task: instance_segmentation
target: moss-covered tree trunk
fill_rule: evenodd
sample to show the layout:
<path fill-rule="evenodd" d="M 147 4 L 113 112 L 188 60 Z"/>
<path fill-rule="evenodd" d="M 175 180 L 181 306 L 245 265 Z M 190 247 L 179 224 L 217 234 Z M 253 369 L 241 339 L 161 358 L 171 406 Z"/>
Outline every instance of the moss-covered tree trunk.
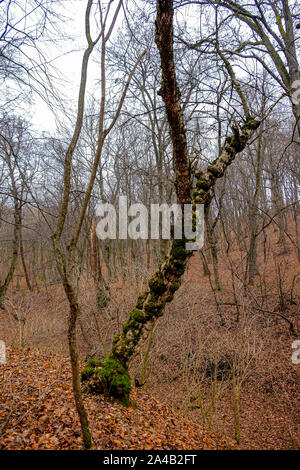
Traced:
<path fill-rule="evenodd" d="M 160 92 L 164 102 L 173 146 L 173 158 L 176 181 L 176 189 L 178 204 L 205 204 L 209 198 L 209 191 L 214 186 L 216 179 L 222 177 L 226 169 L 233 161 L 237 153 L 243 150 L 260 123 L 249 116 L 241 129 L 234 128 L 234 135 L 226 139 L 224 147 L 219 157 L 203 172 L 196 174 L 197 182 L 195 190 L 191 192 L 191 179 L 186 136 L 180 100 L 180 94 L 176 78 L 173 49 L 173 0 L 157 0 L 156 32 L 155 39 L 161 57 L 162 85 Z M 182 275 L 184 274 L 187 262 L 193 252 L 185 250 L 186 239 L 173 240 L 166 260 L 157 271 L 153 274 L 148 283 L 148 289 L 139 296 L 136 306 L 130 313 L 129 318 L 123 326 L 122 332 L 114 338 L 112 350 L 103 363 L 93 360 L 88 363 L 82 375 L 83 380 L 89 381 L 93 390 L 103 392 L 128 403 L 130 388 L 130 378 L 128 374 L 128 366 L 131 359 L 141 338 L 155 319 L 163 315 L 166 303 L 172 301 L 175 293 L 180 286 Z"/>

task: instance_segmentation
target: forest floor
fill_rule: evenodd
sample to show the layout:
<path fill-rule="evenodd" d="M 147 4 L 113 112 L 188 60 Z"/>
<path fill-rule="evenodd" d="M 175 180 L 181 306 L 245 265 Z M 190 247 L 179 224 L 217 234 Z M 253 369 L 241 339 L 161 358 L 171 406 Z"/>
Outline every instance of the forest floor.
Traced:
<path fill-rule="evenodd" d="M 240 425 L 241 435 L 239 449 L 300 449 L 300 364 L 292 364 L 292 345 L 295 340 L 300 340 L 300 288 L 299 265 L 292 249 L 283 255 L 280 248 L 273 242 L 270 247 L 272 255 L 265 270 L 261 270 L 261 278 L 257 278 L 253 286 L 248 286 L 249 294 L 245 296 L 243 283 L 236 283 L 236 295 L 245 319 L 244 328 L 246 334 L 240 332 L 234 321 L 237 311 L 234 301 L 230 280 L 230 269 L 223 262 L 219 267 L 222 290 L 215 293 L 227 326 L 223 330 L 216 322 L 216 303 L 208 282 L 208 277 L 203 276 L 201 263 L 194 256 L 173 306 L 168 307 L 168 312 L 161 321 L 161 329 L 167 332 L 167 345 L 158 347 L 152 370 L 164 370 L 161 374 L 153 372 L 148 380 L 152 393 L 164 403 L 173 404 L 174 409 L 180 409 L 186 417 L 202 424 L 201 409 L 188 407 L 189 403 L 186 397 L 199 387 L 207 407 L 211 398 L 211 386 L 210 381 L 201 377 L 192 385 L 183 375 L 177 376 L 184 366 L 174 367 L 172 357 L 176 359 L 184 354 L 184 347 L 189 355 L 202 345 L 217 357 L 229 347 L 230 351 L 239 354 L 239 338 L 243 338 L 245 347 L 254 348 L 257 342 L 257 362 L 242 386 L 240 405 Z M 219 432 L 228 437 L 234 438 L 233 390 L 225 384 L 225 390 L 216 403 L 212 426 L 213 432 Z M 281 313 L 294 324 L 295 334 L 291 334 L 288 323 L 273 311 Z M 182 347 L 169 339 L 177 334 L 177 338 L 186 338 Z M 252 309 L 256 301 L 262 306 L 262 311 Z M 283 298 L 283 310 L 279 307 L 281 293 Z M 159 366 L 159 354 L 164 354 L 164 359 Z M 163 388 L 161 377 L 164 373 L 166 380 Z M 184 406 L 179 402 L 179 397 L 185 402 Z M 196 341 L 196 348 L 189 345 Z M 279 265 L 282 274 L 277 274 Z M 180 325 L 190 325 L 189 329 Z M 239 260 L 234 260 L 237 266 Z M 177 377 L 175 381 L 171 377 Z"/>
<path fill-rule="evenodd" d="M 80 449 L 82 445 L 80 428 L 72 393 L 69 359 L 56 355 L 50 355 L 34 349 L 19 350 L 8 348 L 7 365 L 0 365 L 1 386 L 0 391 L 0 450 L 27 450 Z M 236 447 L 232 440 L 218 437 L 172 411 L 149 394 L 136 388 L 131 395 L 131 403 L 129 407 L 125 407 L 100 396 L 83 395 L 88 412 L 93 440 L 96 449 L 168 449 L 230 449 Z"/>

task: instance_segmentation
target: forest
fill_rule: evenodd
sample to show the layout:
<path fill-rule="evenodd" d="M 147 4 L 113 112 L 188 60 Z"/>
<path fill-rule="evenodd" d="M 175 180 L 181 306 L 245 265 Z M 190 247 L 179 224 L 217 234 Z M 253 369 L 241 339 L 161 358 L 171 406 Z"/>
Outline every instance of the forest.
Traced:
<path fill-rule="evenodd" d="M 300 450 L 300 93 L 300 7 L 295 0 L 0 0 L 0 450 L 245 450 Z"/>

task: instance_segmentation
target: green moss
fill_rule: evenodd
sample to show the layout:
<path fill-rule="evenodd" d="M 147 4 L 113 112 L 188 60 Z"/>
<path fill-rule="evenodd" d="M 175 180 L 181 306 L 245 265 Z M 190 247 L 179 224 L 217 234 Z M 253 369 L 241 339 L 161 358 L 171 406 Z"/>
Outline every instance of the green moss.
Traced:
<path fill-rule="evenodd" d="M 82 372 L 82 381 L 88 383 L 88 388 L 89 392 L 97 394 L 103 394 L 114 398 L 121 402 L 128 407 L 129 401 L 129 395 L 131 387 L 130 377 L 126 368 L 120 363 L 112 357 L 107 357 L 103 362 L 92 360 L 88 362 Z"/>
<path fill-rule="evenodd" d="M 187 258 L 188 254 L 188 253 L 185 248 L 185 245 L 186 241 L 183 237 L 183 239 L 177 240 L 173 240 L 171 251 L 171 253 L 170 254 L 172 259 L 180 260 L 183 261 Z"/>
<path fill-rule="evenodd" d="M 93 376 L 95 370 L 94 368 L 85 366 L 81 374 L 82 381 L 83 381 L 87 380 Z"/>
<path fill-rule="evenodd" d="M 166 269 L 165 271 L 165 275 L 171 279 L 171 283 L 172 282 L 172 278 L 174 275 L 179 276 L 179 277 L 183 275 L 185 270 L 185 266 L 183 262 L 180 262 L 173 260 Z"/>
<path fill-rule="evenodd" d="M 197 188 L 202 189 L 206 191 L 210 189 L 211 185 L 211 182 L 206 180 L 206 179 L 201 177 L 201 178 L 198 179 L 197 184 Z"/>
<path fill-rule="evenodd" d="M 105 383 L 107 394 L 120 399 L 123 401 L 126 396 L 127 401 L 131 387 L 130 378 L 128 373 L 126 369 L 121 364 L 111 357 L 107 357 L 104 361 L 103 368 L 101 371 L 101 378 Z"/>
<path fill-rule="evenodd" d="M 136 308 L 138 309 L 142 309 L 143 307 L 143 305 L 148 295 L 148 291 L 146 292 L 145 292 L 139 295 L 138 299 L 137 300 Z"/>
<path fill-rule="evenodd" d="M 228 166 L 234 157 L 236 153 L 235 147 L 235 143 L 234 138 L 233 136 L 231 143 L 225 147 L 225 151 L 226 151 L 230 158 L 230 160 L 226 162 L 226 166 Z"/>
<path fill-rule="evenodd" d="M 95 359 L 90 359 L 86 364 L 83 370 L 81 375 L 82 381 L 84 381 L 88 380 L 94 376 L 95 371 L 100 370 L 99 367 L 100 369 L 103 365 L 104 364 L 100 361 Z"/>
<path fill-rule="evenodd" d="M 118 343 L 120 339 L 120 334 L 116 334 L 113 340 L 113 345 Z"/>
<path fill-rule="evenodd" d="M 94 359 L 89 359 L 91 360 L 87 361 L 87 365 L 88 364 L 93 367 L 97 367 L 102 366 L 102 362 L 100 360 Z"/>
<path fill-rule="evenodd" d="M 144 320 L 143 312 L 137 308 L 135 308 L 131 311 L 130 316 L 130 318 L 137 322 L 143 322 Z"/>
<path fill-rule="evenodd" d="M 134 331 L 134 329 L 138 326 L 137 323 L 143 324 L 147 320 L 145 316 L 142 311 L 137 308 L 134 308 L 130 313 L 129 319 L 124 323 L 123 328 L 123 333 L 125 336 L 130 329 Z"/>
<path fill-rule="evenodd" d="M 176 274 L 178 276 L 182 276 L 184 273 L 185 269 L 185 265 L 180 262 L 176 260 L 174 260 L 172 264 L 173 272 L 173 274 Z"/>
<path fill-rule="evenodd" d="M 228 136 L 227 138 L 226 136 L 225 143 L 228 144 L 230 146 L 234 144 L 234 138 L 235 140 L 234 136 Z"/>
<path fill-rule="evenodd" d="M 196 204 L 197 202 L 197 197 L 198 199 L 199 191 L 196 189 L 195 189 L 192 194 L 192 198 L 194 202 L 195 201 Z"/>
<path fill-rule="evenodd" d="M 172 283 L 169 288 L 172 293 L 176 292 L 179 288 L 181 284 L 181 282 L 180 281 L 176 281 Z"/>
<path fill-rule="evenodd" d="M 148 318 L 148 320 L 152 319 L 153 317 L 157 317 L 162 315 L 163 310 L 165 303 L 161 301 L 158 301 L 152 297 L 147 301 L 147 303 L 144 308 Z"/>
<path fill-rule="evenodd" d="M 223 173 L 222 169 L 221 169 L 217 167 L 213 164 L 214 165 L 211 165 L 207 167 L 207 171 L 210 171 L 214 176 L 214 177 L 218 178 L 222 176 L 223 174 Z"/>
<path fill-rule="evenodd" d="M 167 286 L 160 271 L 157 271 L 154 276 L 150 279 L 149 283 L 149 287 L 153 293 L 157 296 L 159 296 L 163 294 L 167 289 Z"/>
<path fill-rule="evenodd" d="M 123 328 L 123 334 L 126 335 L 126 334 L 129 330 L 131 326 L 131 322 L 132 323 L 130 319 L 130 317 L 125 323 L 124 321 Z"/>
<path fill-rule="evenodd" d="M 194 190 L 193 197 L 194 202 L 198 204 L 200 203 L 201 204 L 205 203 L 206 198 L 207 198 L 208 193 L 206 190 L 196 187 L 198 188 Z"/>
<path fill-rule="evenodd" d="M 245 124 L 243 125 L 242 130 L 245 129 L 251 129 L 256 130 L 260 125 L 260 121 L 256 120 L 253 118 L 249 118 Z"/>

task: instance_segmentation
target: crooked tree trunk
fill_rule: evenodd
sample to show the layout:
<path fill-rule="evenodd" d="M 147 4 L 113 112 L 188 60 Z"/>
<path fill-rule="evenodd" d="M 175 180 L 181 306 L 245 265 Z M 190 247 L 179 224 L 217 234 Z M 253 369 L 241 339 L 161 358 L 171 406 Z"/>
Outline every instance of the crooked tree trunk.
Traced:
<path fill-rule="evenodd" d="M 226 169 L 233 161 L 237 153 L 243 150 L 260 123 L 251 118 L 247 119 L 240 132 L 235 127 L 234 135 L 226 139 L 225 145 L 219 157 L 204 172 L 200 172 L 196 175 L 197 181 L 196 187 L 191 196 L 191 183 L 190 170 L 185 129 L 180 102 L 180 94 L 176 78 L 173 50 L 173 0 L 158 0 L 157 5 L 156 31 L 155 38 L 161 59 L 162 81 L 162 87 L 160 93 L 164 101 L 173 147 L 173 158 L 176 181 L 176 189 L 178 204 L 205 204 L 209 197 L 209 191 L 214 186 L 216 179 L 222 177 Z M 121 333 L 115 336 L 112 349 L 103 364 L 99 361 L 88 361 L 82 375 L 83 380 L 89 381 L 93 388 L 110 395 L 128 404 L 130 388 L 130 378 L 128 372 L 129 361 L 132 357 L 141 338 L 155 319 L 163 315 L 166 303 L 171 301 L 179 287 L 188 261 L 193 252 L 185 250 L 186 239 L 173 240 L 166 260 L 157 271 L 153 274 L 148 283 L 148 290 L 140 295 L 135 308 L 130 312 L 129 319 L 125 322 Z M 95 378 L 99 386 L 95 385 Z"/>
<path fill-rule="evenodd" d="M 64 167 L 63 192 L 55 229 L 51 237 L 53 242 L 55 255 L 65 293 L 68 299 L 70 309 L 69 316 L 69 326 L 68 331 L 70 356 L 72 368 L 73 388 L 77 411 L 81 422 L 83 440 L 85 449 L 92 447 L 92 442 L 87 415 L 82 398 L 80 383 L 79 364 L 76 337 L 76 323 L 80 312 L 77 295 L 78 282 L 74 279 L 75 263 L 78 259 L 78 244 L 96 179 L 105 140 L 115 125 L 120 115 L 131 80 L 140 61 L 145 54 L 146 50 L 141 53 L 129 74 L 120 97 L 118 105 L 107 127 L 105 129 L 105 116 L 107 100 L 106 89 L 106 76 L 105 69 L 106 47 L 112 33 L 122 6 L 123 0 L 118 1 L 111 20 L 108 25 L 108 13 L 113 0 L 110 1 L 105 14 L 103 5 L 98 1 L 100 24 L 100 32 L 93 42 L 91 35 L 90 17 L 93 7 L 93 0 L 88 0 L 85 15 L 85 33 L 87 45 L 82 60 L 80 82 L 75 126 L 70 143 L 65 154 Z M 74 230 L 67 245 L 62 238 L 70 204 L 71 188 L 71 181 L 73 166 L 73 155 L 78 143 L 82 129 L 84 113 L 87 78 L 87 72 L 90 55 L 100 40 L 101 86 L 101 94 L 98 123 L 97 145 L 93 156 L 91 169 Z"/>
<path fill-rule="evenodd" d="M 63 276 L 63 283 L 65 292 L 69 302 L 70 310 L 68 320 L 68 339 L 72 373 L 72 381 L 75 403 L 81 426 L 84 448 L 88 449 L 92 447 L 92 443 L 87 413 L 84 404 L 81 390 L 80 375 L 80 369 L 77 344 L 76 331 L 76 324 L 80 312 L 78 300 L 72 284 L 68 280 L 68 276 Z"/>
<path fill-rule="evenodd" d="M 58 269 L 62 280 L 65 293 L 69 303 L 68 328 L 69 351 L 72 371 L 72 377 L 73 393 L 77 412 L 80 420 L 84 449 L 90 449 L 93 445 L 91 435 L 89 429 L 89 423 L 82 396 L 80 378 L 79 361 L 77 347 L 76 328 L 76 324 L 80 311 L 74 287 L 71 282 L 71 274 L 68 267 L 69 249 L 67 255 L 63 254 L 61 247 L 61 239 L 68 210 L 71 187 L 71 179 L 73 154 L 79 139 L 83 122 L 86 84 L 89 59 L 94 48 L 100 37 L 93 43 L 90 33 L 90 17 L 93 1 L 88 0 L 85 15 L 85 30 L 87 45 L 82 59 L 80 85 L 78 98 L 76 122 L 71 141 L 66 151 L 64 165 L 64 185 L 62 199 L 61 203 L 55 231 L 52 236 L 54 251 Z"/>
<path fill-rule="evenodd" d="M 99 391 L 106 393 L 127 403 L 130 390 L 128 370 L 129 362 L 135 352 L 138 343 L 153 320 L 163 315 L 166 303 L 172 300 L 181 283 L 181 278 L 184 273 L 188 259 L 193 253 L 185 249 L 186 239 L 173 240 L 167 259 L 157 271 L 153 274 L 148 283 L 148 290 L 139 296 L 136 306 L 130 313 L 129 318 L 123 326 L 121 334 L 115 336 L 111 352 L 104 362 L 104 368 L 98 369 L 102 364 L 96 361 L 88 363 L 83 373 L 83 380 L 95 379 L 95 369 L 98 376 L 102 381 Z M 198 176 L 197 184 L 192 199 L 193 203 L 204 204 L 210 190 L 218 178 L 223 176 L 227 168 L 233 161 L 237 153 L 241 152 L 259 125 L 259 121 L 250 119 L 243 125 L 238 139 L 234 136 L 228 138 L 224 149 L 221 154 L 205 172 Z"/>

